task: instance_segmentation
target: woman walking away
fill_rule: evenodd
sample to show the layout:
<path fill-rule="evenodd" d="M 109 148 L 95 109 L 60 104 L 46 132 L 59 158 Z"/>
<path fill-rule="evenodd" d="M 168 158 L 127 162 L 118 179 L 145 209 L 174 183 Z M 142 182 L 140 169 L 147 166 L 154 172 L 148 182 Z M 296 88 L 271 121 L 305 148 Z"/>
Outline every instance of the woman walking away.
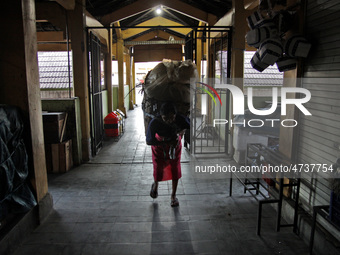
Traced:
<path fill-rule="evenodd" d="M 171 206 L 174 207 L 179 206 L 179 202 L 176 196 L 177 187 L 179 178 L 181 178 L 181 167 L 180 163 L 182 146 L 181 141 L 182 136 L 185 130 L 190 128 L 190 124 L 188 118 L 178 114 L 175 105 L 169 102 L 163 104 L 160 109 L 160 115 L 151 120 L 148 127 L 146 137 L 146 141 L 148 145 L 151 145 L 152 153 L 154 182 L 151 187 L 150 196 L 153 198 L 157 198 L 158 194 L 158 182 L 163 181 L 172 180 Z"/>

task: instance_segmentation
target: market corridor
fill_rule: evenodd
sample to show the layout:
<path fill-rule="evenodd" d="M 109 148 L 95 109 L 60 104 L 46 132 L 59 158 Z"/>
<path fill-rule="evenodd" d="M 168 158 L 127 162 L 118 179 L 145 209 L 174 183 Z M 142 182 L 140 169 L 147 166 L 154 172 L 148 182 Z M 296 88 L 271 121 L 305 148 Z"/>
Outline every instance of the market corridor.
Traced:
<path fill-rule="evenodd" d="M 308 246 L 289 228 L 284 228 L 279 232 L 275 232 L 275 210 L 269 205 L 264 207 L 261 236 L 256 236 L 257 210 L 257 203 L 249 194 L 243 194 L 243 188 L 235 181 L 233 196 L 228 196 L 229 181 L 224 177 L 206 178 L 198 178 L 191 173 L 189 161 L 190 155 L 184 148 L 182 159 L 182 177 L 179 182 L 177 197 L 180 203 L 180 207 L 174 208 L 170 207 L 171 182 L 160 183 L 158 198 L 154 200 L 149 196 L 150 188 L 153 181 L 152 172 L 151 149 L 145 142 L 142 110 L 138 107 L 127 113 L 125 134 L 119 140 L 105 139 L 104 146 L 100 153 L 88 163 L 73 169 L 65 174 L 49 176 L 49 189 L 54 201 L 54 210 L 45 222 L 34 231 L 16 251 L 14 255 L 63 254 L 77 255 L 134 254 L 235 254 L 269 254 L 308 254 Z"/>

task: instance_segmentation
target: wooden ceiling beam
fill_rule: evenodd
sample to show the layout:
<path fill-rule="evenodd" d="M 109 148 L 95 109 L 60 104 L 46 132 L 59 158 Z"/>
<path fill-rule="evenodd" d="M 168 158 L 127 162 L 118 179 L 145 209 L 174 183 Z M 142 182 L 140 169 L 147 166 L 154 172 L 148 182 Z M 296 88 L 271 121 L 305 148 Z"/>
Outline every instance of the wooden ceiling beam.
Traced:
<path fill-rule="evenodd" d="M 61 5 L 61 6 L 67 10 L 74 10 L 75 6 L 75 0 L 57 0 L 55 1 Z"/>
<path fill-rule="evenodd" d="M 46 32 L 37 32 L 37 41 L 40 42 L 61 42 L 65 41 L 64 35 L 63 31 L 50 31 Z"/>
<path fill-rule="evenodd" d="M 153 30 L 155 31 L 150 31 L 150 32 L 140 36 L 140 37 L 137 38 L 132 40 L 133 41 L 146 41 L 156 39 L 162 39 L 169 40 L 167 39 L 171 36 L 173 36 L 175 40 L 182 40 L 184 39 L 177 36 L 171 34 L 162 30 Z"/>
<path fill-rule="evenodd" d="M 127 29 L 121 31 L 123 37 L 121 38 L 125 39 L 129 38 L 133 36 L 146 31 L 150 29 L 148 28 L 138 28 L 138 26 L 160 26 L 165 27 L 170 26 L 168 27 L 175 26 L 184 26 L 176 22 L 166 19 L 162 17 L 156 17 L 141 23 L 134 28 Z M 168 28 L 171 30 L 184 35 L 188 34 L 193 29 L 187 28 Z"/>
<path fill-rule="evenodd" d="M 122 32 L 121 28 L 115 28 L 115 32 L 117 36 L 117 38 L 122 39 Z M 114 27 L 120 27 L 120 22 L 118 21 L 114 23 Z"/>
<path fill-rule="evenodd" d="M 259 1 L 257 0 L 245 0 L 244 3 L 244 8 L 247 10 L 253 10 L 253 9 L 258 7 L 259 5 Z"/>
<path fill-rule="evenodd" d="M 38 51 L 67 51 L 67 44 L 55 44 L 51 43 L 47 44 L 42 44 L 38 43 L 37 48 Z M 69 50 L 73 49 L 72 48 L 72 46 L 70 43 L 69 45 Z"/>
<path fill-rule="evenodd" d="M 92 29 L 88 30 L 93 32 L 100 38 L 101 42 L 102 43 L 107 46 L 108 46 L 109 38 L 109 34 L 108 30 L 104 29 Z M 85 14 L 86 26 L 88 27 L 103 27 L 103 25 L 97 20 L 88 12 L 85 9 L 84 14 Z"/>
<path fill-rule="evenodd" d="M 162 5 L 166 6 L 171 9 L 182 14 L 206 23 L 210 25 L 214 25 L 218 20 L 217 16 L 213 15 L 214 14 L 209 13 L 185 3 L 178 0 L 162 0 Z"/>
<path fill-rule="evenodd" d="M 173 10 L 182 14 L 198 20 L 206 22 L 210 25 L 214 25 L 217 21 L 217 17 L 216 16 L 201 10 L 178 0 L 159 0 L 156 5 L 154 1 L 146 0 L 139 0 L 120 9 L 103 16 L 100 20 L 101 23 L 107 26 L 117 21 L 130 17 L 146 10 L 154 8 L 161 5 L 165 6 Z"/>
<path fill-rule="evenodd" d="M 136 35 L 144 32 L 149 30 L 149 28 L 139 28 L 137 27 L 135 28 L 124 30 L 121 31 L 122 39 L 126 39 L 132 37 Z"/>
<path fill-rule="evenodd" d="M 202 27 L 206 24 L 205 23 L 200 21 L 199 24 L 200 28 L 198 30 L 197 37 L 202 37 L 203 35 L 204 28 Z"/>
<path fill-rule="evenodd" d="M 56 26 L 62 30 L 65 31 L 66 25 L 66 21 L 65 12 L 62 8 L 61 6 L 54 2 L 37 2 L 36 5 L 36 20 L 47 20 L 55 26 Z"/>

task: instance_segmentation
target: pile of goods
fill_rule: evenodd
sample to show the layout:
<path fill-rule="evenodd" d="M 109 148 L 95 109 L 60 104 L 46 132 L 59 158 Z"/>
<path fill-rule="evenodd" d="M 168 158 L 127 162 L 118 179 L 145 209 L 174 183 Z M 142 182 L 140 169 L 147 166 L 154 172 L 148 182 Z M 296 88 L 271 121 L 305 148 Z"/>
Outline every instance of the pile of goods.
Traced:
<path fill-rule="evenodd" d="M 22 218 L 22 213 L 26 213 L 30 210 L 37 204 L 29 178 L 29 160 L 24 139 L 26 133 L 22 111 L 17 107 L 6 105 L 0 105 L 0 145 L 1 149 L 0 158 L 0 232 L 12 224 L 17 216 Z"/>
<path fill-rule="evenodd" d="M 146 130 L 151 119 L 158 115 L 161 105 L 165 102 L 172 102 L 176 105 L 178 113 L 187 116 L 189 115 L 190 103 L 190 85 L 191 83 L 195 84 L 198 76 L 196 67 L 191 60 L 181 61 L 163 60 L 163 62 L 158 64 L 156 67 L 147 74 L 143 88 L 144 95 L 142 105 L 144 113 L 144 125 Z"/>
<path fill-rule="evenodd" d="M 295 25 L 295 12 L 286 10 L 274 11 L 273 8 L 277 1 L 271 0 L 262 0 L 259 9 L 247 18 L 247 22 L 250 30 L 246 35 L 246 40 L 248 45 L 257 48 L 257 50 L 251 60 L 252 67 L 260 72 L 264 70 L 270 65 L 276 64 L 280 72 L 291 70 L 296 68 L 297 60 L 299 57 L 305 58 L 307 57 L 311 48 L 311 44 L 302 36 L 292 31 Z"/>

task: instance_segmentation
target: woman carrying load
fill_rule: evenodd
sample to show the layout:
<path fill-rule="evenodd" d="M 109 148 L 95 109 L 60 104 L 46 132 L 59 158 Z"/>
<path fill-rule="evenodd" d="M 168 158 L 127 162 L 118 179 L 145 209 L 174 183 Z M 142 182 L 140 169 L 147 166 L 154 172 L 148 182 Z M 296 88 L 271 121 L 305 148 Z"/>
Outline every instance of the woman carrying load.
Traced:
<path fill-rule="evenodd" d="M 171 206 L 174 207 L 179 206 L 179 202 L 176 196 L 178 181 L 181 177 L 181 167 L 180 163 L 182 146 L 181 139 L 185 129 L 190 129 L 190 124 L 188 118 L 178 114 L 175 105 L 169 102 L 163 104 L 160 109 L 160 115 L 151 120 L 148 127 L 146 137 L 146 143 L 151 146 L 152 150 L 153 170 L 154 182 L 151 187 L 150 196 L 153 198 L 157 198 L 158 194 L 158 182 L 163 181 L 172 180 Z"/>

